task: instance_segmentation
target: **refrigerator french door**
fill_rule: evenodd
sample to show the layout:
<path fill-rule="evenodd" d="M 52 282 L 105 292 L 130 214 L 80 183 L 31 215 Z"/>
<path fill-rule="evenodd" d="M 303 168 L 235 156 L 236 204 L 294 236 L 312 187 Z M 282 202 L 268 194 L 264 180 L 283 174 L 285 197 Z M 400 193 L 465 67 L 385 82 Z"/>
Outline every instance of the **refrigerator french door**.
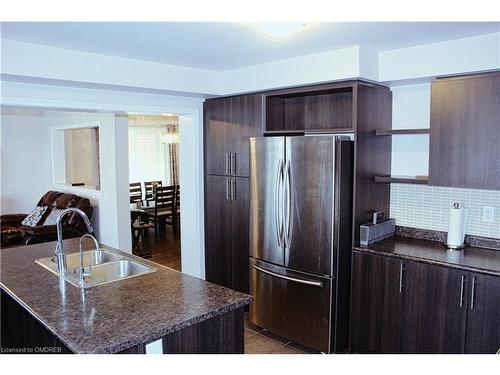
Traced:
<path fill-rule="evenodd" d="M 255 299 L 250 307 L 249 320 L 254 324 L 293 341 L 323 352 L 342 351 L 347 345 L 349 294 L 352 199 L 352 166 L 353 142 L 339 137 L 322 135 L 316 136 L 263 137 L 250 139 L 250 290 Z"/>

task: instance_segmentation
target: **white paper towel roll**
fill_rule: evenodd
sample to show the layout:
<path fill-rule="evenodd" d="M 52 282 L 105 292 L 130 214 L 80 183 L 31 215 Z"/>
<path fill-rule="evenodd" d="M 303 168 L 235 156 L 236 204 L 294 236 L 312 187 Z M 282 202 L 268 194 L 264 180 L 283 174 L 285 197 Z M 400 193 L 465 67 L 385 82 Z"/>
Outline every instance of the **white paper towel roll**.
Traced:
<path fill-rule="evenodd" d="M 450 209 L 449 223 L 447 241 L 446 245 L 450 248 L 459 248 L 463 247 L 466 228 L 468 216 L 468 209 L 462 207 L 457 203 L 455 203 L 453 208 Z"/>

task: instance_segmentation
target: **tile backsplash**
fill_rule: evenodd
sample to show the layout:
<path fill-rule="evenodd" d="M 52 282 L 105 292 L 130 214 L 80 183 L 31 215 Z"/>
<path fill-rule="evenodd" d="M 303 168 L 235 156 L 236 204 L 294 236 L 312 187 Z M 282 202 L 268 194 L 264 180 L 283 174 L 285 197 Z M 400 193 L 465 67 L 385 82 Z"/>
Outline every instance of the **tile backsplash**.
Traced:
<path fill-rule="evenodd" d="M 396 225 L 418 228 L 444 231 L 448 231 L 449 210 L 456 201 L 470 210 L 466 233 L 472 235 L 496 238 L 500 238 L 500 191 L 453 188 L 406 184 L 391 184 L 390 205 L 390 217 L 396 219 Z M 483 206 L 494 206 L 494 222 L 482 222 Z"/>

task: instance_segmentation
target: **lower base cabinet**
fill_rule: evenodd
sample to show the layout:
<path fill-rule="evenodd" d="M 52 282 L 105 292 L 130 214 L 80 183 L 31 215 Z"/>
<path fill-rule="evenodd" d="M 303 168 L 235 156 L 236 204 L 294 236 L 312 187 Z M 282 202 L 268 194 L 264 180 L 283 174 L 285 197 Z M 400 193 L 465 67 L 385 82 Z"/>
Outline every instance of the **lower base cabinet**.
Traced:
<path fill-rule="evenodd" d="M 493 276 L 476 273 L 469 273 L 468 281 L 471 292 L 468 297 L 467 328 L 466 332 L 465 349 L 465 353 L 500 353 L 500 277 Z"/>
<path fill-rule="evenodd" d="M 385 256 L 353 251 L 351 306 L 351 350 L 355 352 L 398 353 L 496 353 L 500 348 L 500 326 L 498 322 L 500 315 L 500 277 L 493 276 Z"/>

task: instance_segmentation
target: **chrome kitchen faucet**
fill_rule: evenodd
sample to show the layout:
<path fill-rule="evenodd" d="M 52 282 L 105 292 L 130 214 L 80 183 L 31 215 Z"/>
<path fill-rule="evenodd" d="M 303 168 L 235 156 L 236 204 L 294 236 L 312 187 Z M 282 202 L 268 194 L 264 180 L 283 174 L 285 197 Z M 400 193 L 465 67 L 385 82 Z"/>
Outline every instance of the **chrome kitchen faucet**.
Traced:
<path fill-rule="evenodd" d="M 71 207 L 63 210 L 56 220 L 57 234 L 57 242 L 55 252 L 57 259 L 57 269 L 61 277 L 66 275 L 67 268 L 66 253 L 63 246 L 62 219 L 67 214 L 74 212 L 81 216 L 86 226 L 89 233 L 93 233 L 93 229 L 89 220 L 87 216 L 81 209 Z"/>

